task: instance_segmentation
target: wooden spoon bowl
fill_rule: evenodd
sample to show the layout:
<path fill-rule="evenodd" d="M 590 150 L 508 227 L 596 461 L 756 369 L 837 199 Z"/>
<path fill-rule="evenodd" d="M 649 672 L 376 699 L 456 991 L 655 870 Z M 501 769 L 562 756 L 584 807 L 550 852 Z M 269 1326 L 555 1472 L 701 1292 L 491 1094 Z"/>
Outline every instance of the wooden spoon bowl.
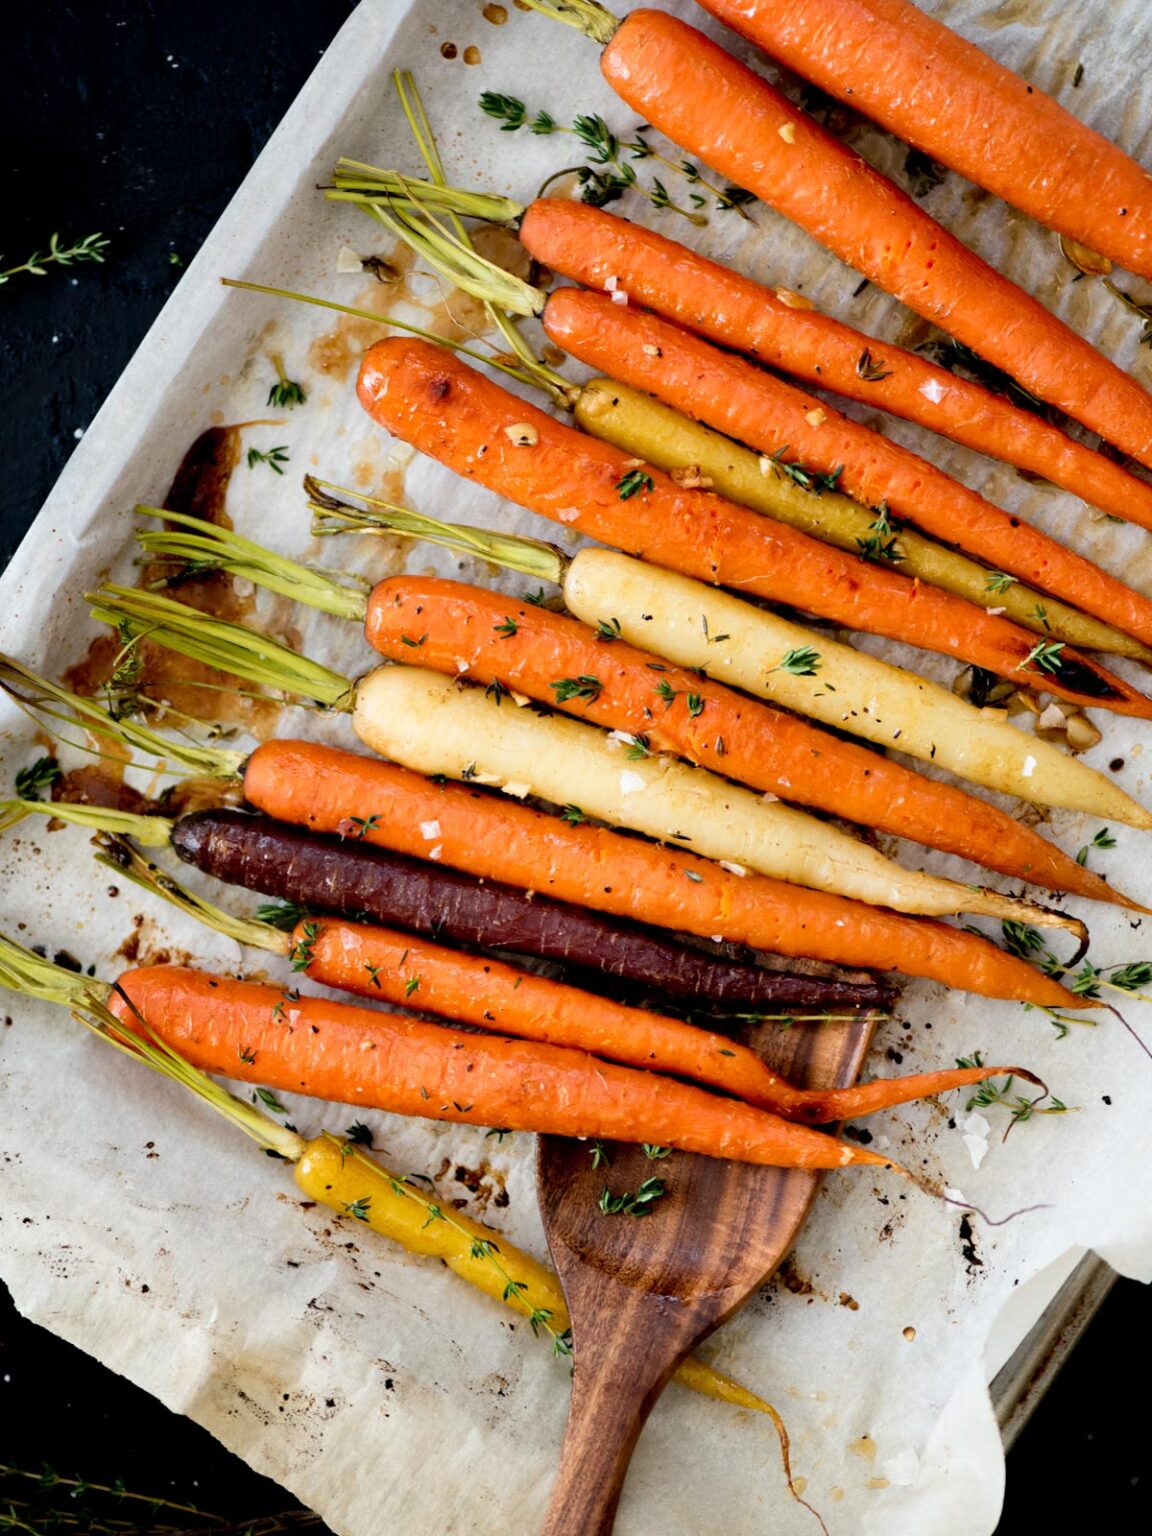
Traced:
<path fill-rule="evenodd" d="M 675 1151 L 668 1159 L 650 1160 L 639 1146 L 605 1142 L 607 1164 L 595 1167 L 590 1142 L 541 1136 L 537 1152 L 538 1195 L 547 1238 L 571 1313 L 575 1362 L 570 1414 L 544 1536 L 606 1536 L 611 1531 L 630 1457 L 649 1411 L 680 1362 L 772 1274 L 791 1246 L 818 1188 L 819 1173 L 752 1166 Z M 781 1028 L 768 1022 L 747 1027 L 739 1036 L 771 1066 L 798 1084 L 826 1087 L 849 1086 L 858 1075 L 878 1015 L 867 1013 L 849 1022 Z M 598 1202 L 603 1189 L 634 1192 L 651 1177 L 662 1178 L 668 1191 L 645 1217 L 601 1214 Z"/>

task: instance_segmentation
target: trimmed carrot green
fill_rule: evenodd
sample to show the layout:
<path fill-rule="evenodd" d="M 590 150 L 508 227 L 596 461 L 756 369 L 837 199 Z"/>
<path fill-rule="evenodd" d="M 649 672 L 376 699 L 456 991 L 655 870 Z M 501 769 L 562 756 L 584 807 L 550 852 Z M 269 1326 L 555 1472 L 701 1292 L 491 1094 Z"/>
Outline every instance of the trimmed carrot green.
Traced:
<path fill-rule="evenodd" d="M 414 1117 L 551 1134 L 641 1142 L 770 1166 L 834 1169 L 855 1165 L 899 1169 L 889 1159 L 820 1131 L 670 1079 L 594 1059 L 584 1052 L 456 1030 L 397 1014 L 290 993 L 277 986 L 214 976 L 181 965 L 143 967 L 123 973 L 108 1000 L 110 1010 L 128 1029 L 148 1029 L 200 1070 L 277 1090 Z"/>
<path fill-rule="evenodd" d="M 417 857 L 430 857 L 485 879 L 496 879 L 616 915 L 709 938 L 717 935 L 755 948 L 924 975 L 970 991 L 1061 1008 L 1092 1006 L 1055 981 L 972 933 L 931 920 L 905 917 L 817 891 L 806 891 L 760 876 L 742 877 L 680 849 L 668 848 L 586 823 L 574 824 L 488 792 L 453 783 L 435 784 L 412 771 L 312 743 L 275 741 L 260 745 L 248 761 L 243 784 L 250 803 L 272 816 L 322 832 L 335 832 Z"/>
<path fill-rule="evenodd" d="M 808 0 L 700 0 L 706 9 L 800 74 L 940 162 L 1038 220 L 1142 276 L 1152 279 L 1152 190 L 1145 168 L 1046 94 L 908 0 Z"/>
<path fill-rule="evenodd" d="M 382 427 L 464 475 L 547 517 L 652 561 L 707 581 L 806 609 L 845 624 L 944 652 L 1076 702 L 1152 718 L 1152 702 L 1093 662 L 1063 647 L 1056 670 L 1039 668 L 1032 634 L 939 590 L 912 583 L 893 570 L 866 563 L 702 490 L 684 490 L 657 470 L 646 475 L 640 494 L 621 499 L 621 484 L 636 467 L 624 453 L 567 427 L 426 342 L 389 338 L 370 347 L 361 366 L 358 387 L 361 404 Z"/>
<path fill-rule="evenodd" d="M 649 312 L 613 303 L 608 296 L 566 287 L 551 295 L 544 312 L 544 326 L 552 340 L 583 362 L 657 398 L 771 458 L 790 459 L 836 480 L 836 484 L 865 506 L 886 507 L 893 517 L 914 522 L 920 528 L 1116 626 L 1147 644 L 1152 643 L 1152 601 L 1026 522 L 998 508 L 906 448 L 841 415 L 824 402 Z"/>
<path fill-rule="evenodd" d="M 528 206 L 518 228 L 523 245 L 545 266 L 591 289 L 604 289 L 611 282 L 632 300 L 723 346 L 744 352 L 809 384 L 889 412 L 1055 484 L 1109 514 L 1152 528 L 1152 486 L 1100 452 L 1096 452 L 1035 414 L 909 350 L 871 337 L 815 309 L 807 299 L 783 287 L 766 286 L 703 256 L 657 232 L 571 199 L 543 198 Z"/>

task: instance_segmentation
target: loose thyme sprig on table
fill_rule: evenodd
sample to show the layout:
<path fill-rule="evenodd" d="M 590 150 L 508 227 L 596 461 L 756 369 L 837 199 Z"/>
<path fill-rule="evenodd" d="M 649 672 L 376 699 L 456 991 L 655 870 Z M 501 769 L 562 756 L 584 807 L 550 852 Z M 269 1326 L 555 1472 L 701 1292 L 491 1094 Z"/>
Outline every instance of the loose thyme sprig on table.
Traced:
<path fill-rule="evenodd" d="M 515 97 L 491 91 L 482 93 L 478 104 L 483 112 L 501 123 L 502 132 L 513 132 L 525 127 L 537 137 L 559 133 L 573 136 L 589 150 L 593 165 L 578 168 L 582 186 L 582 200 L 600 207 L 635 189 L 657 208 L 667 208 L 702 226 L 708 221 L 700 211 L 708 201 L 701 191 L 689 192 L 690 209 L 674 203 L 662 181 L 655 177 L 650 188 L 641 183 L 625 154 L 635 161 L 655 160 L 686 179 L 690 186 L 704 189 L 714 197 L 716 210 L 736 210 L 742 218 L 749 218 L 743 204 L 753 200 L 751 194 L 732 185 L 717 186 L 705 179 L 696 164 L 688 159 L 673 160 L 656 149 L 638 128 L 633 139 L 624 139 L 613 132 L 599 114 L 578 114 L 569 126 L 560 123 L 543 109 L 531 114 L 523 101 Z"/>
<path fill-rule="evenodd" d="M 65 267 L 82 263 L 103 263 L 110 241 L 98 232 L 82 238 L 70 246 L 61 246 L 59 233 L 53 233 L 46 252 L 35 251 L 24 263 L 0 271 L 0 285 L 4 285 L 17 275 L 24 273 L 34 276 L 47 276 L 47 266 L 54 264 Z"/>

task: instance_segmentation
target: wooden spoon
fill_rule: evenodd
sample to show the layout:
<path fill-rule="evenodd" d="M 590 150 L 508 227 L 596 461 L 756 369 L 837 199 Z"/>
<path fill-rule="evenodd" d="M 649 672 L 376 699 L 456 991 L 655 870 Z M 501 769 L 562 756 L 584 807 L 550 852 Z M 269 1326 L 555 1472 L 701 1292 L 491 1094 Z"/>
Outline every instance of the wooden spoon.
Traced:
<path fill-rule="evenodd" d="M 537 1191 L 550 1250 L 564 1289 L 571 1317 L 575 1363 L 571 1404 L 558 1475 L 543 1536 L 606 1536 L 612 1529 L 627 1468 L 640 1432 L 659 1394 L 681 1361 L 771 1275 L 791 1246 L 814 1197 L 820 1174 L 747 1165 L 675 1151 L 667 1160 L 650 1161 L 639 1146 L 604 1143 L 610 1164 L 594 1168 L 590 1142 L 541 1136 L 537 1151 Z M 781 1027 L 768 1023 L 748 1027 L 741 1037 L 773 1067 L 800 1085 L 846 1087 L 856 1080 L 877 1016 L 869 1012 L 850 1022 Z M 602 1215 L 597 1205 L 602 1190 L 633 1191 L 653 1176 L 663 1179 L 669 1191 L 648 1216 Z"/>

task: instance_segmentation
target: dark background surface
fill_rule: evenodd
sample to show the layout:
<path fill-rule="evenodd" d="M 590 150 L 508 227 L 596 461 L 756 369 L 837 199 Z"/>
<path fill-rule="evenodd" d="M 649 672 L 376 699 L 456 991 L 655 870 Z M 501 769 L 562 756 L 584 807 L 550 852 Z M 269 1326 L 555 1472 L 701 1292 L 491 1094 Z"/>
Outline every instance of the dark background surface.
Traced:
<path fill-rule="evenodd" d="M 6 121 L 0 181 L 0 268 L 21 261 L 58 229 L 67 241 L 100 230 L 112 239 L 106 265 L 53 269 L 43 278 L 21 276 L 0 289 L 0 376 L 3 393 L 5 495 L 0 500 L 0 568 L 7 561 L 89 422 L 262 146 L 352 7 L 347 0 L 108 0 L 100 6 L 43 0 L 8 23 L 0 51 L 0 96 Z M 283 1491 L 257 1477 L 197 1428 L 52 1336 L 20 1319 L 0 1285 L 0 1463 L 38 1471 L 46 1461 L 61 1475 L 108 1483 L 122 1476 L 130 1488 L 210 1509 L 241 1526 L 292 1506 Z M 999 1536 L 1070 1530 L 1074 1509 L 1091 1508 L 1099 1525 L 1147 1531 L 1152 1510 L 1152 1465 L 1144 1390 L 1151 1356 L 1152 1299 L 1143 1287 L 1121 1282 L 1009 1458 L 1007 1500 Z M 0 1471 L 0 1530 L 12 1528 L 4 1512 L 11 1499 L 36 1497 L 35 1484 Z M 1147 1191 L 1147 1169 L 1134 1170 L 1134 1197 Z"/>

